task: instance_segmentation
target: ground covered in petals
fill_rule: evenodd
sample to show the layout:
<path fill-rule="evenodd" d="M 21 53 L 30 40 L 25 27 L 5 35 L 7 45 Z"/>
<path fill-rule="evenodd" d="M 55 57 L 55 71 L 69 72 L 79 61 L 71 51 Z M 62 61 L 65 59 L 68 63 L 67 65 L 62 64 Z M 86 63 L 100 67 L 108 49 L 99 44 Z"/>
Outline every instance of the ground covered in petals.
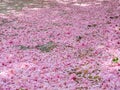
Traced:
<path fill-rule="evenodd" d="M 7 14 L 6 15 L 0 14 L 0 90 L 120 90 L 120 10 L 119 3 L 109 2 L 105 1 L 107 2 L 103 2 L 86 6 L 82 5 L 81 6 L 77 4 L 73 5 L 65 4 L 52 3 L 50 7 L 40 8 L 29 8 L 25 7 L 21 11 L 17 13 Z"/>

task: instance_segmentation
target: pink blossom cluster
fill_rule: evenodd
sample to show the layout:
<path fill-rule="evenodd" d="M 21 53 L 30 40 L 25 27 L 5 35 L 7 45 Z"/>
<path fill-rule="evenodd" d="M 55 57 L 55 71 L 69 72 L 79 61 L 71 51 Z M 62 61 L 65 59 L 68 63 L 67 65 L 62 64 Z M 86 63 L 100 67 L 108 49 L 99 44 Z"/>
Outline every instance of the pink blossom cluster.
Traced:
<path fill-rule="evenodd" d="M 111 3 L 106 3 L 102 4 L 96 5 L 91 5 L 86 7 L 76 6 L 72 6 L 57 4 L 50 8 L 28 9 L 24 8 L 19 14 L 15 14 L 3 16 L 1 14 L 0 21 L 0 90 L 120 90 L 120 12 L 118 12 L 117 6 L 111 8 Z"/>

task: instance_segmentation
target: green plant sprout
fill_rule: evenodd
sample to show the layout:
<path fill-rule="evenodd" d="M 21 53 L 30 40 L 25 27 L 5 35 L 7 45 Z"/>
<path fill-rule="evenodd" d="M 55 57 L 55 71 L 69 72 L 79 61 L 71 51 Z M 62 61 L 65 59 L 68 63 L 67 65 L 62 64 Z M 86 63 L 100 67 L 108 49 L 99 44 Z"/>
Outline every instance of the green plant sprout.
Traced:
<path fill-rule="evenodd" d="M 112 59 L 112 62 L 116 63 L 120 62 L 119 61 L 118 57 L 116 57 Z"/>

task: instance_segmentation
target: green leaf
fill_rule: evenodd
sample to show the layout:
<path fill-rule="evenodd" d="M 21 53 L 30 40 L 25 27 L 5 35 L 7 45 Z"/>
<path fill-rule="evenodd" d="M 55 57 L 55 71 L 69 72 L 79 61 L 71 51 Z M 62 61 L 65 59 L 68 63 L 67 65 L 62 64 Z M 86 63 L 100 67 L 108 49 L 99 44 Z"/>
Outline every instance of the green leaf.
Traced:
<path fill-rule="evenodd" d="M 119 61 L 118 57 L 116 57 L 111 60 L 115 63 L 118 63 Z"/>

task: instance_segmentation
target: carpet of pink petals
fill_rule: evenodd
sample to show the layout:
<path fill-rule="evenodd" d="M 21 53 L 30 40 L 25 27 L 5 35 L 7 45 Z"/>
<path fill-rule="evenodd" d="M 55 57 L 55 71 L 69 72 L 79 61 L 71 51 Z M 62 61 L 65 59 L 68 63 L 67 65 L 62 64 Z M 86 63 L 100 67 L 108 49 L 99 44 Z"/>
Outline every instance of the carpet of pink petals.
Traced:
<path fill-rule="evenodd" d="M 53 4 L 53 6 L 49 8 L 44 8 L 34 9 L 24 8 L 21 12 L 17 14 L 1 15 L 0 18 L 0 90 L 120 90 L 120 61 L 119 63 L 120 57 L 120 9 L 117 3 L 105 2 L 101 4 L 95 4 L 85 7 L 77 6 L 73 5 Z M 34 48 L 38 45 L 43 45 L 49 42 L 53 42 L 56 46 L 47 52 L 43 52 L 40 48 Z M 119 60 L 114 63 L 113 59 L 117 58 Z M 30 48 L 24 48 L 26 47 L 32 47 Z M 114 7 L 110 6 L 114 5 Z"/>

